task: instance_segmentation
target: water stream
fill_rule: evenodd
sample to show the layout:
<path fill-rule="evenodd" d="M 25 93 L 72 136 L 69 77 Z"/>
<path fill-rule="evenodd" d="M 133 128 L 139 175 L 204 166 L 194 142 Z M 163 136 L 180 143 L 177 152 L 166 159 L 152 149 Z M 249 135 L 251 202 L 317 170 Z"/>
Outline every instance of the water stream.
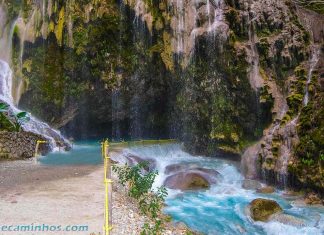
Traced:
<path fill-rule="evenodd" d="M 14 104 L 14 100 L 12 96 L 13 75 L 8 63 L 0 59 L 0 102 L 4 102 L 10 106 L 10 112 L 17 113 L 22 112 Z M 43 136 L 48 139 L 52 148 L 56 148 L 57 141 L 61 142 L 65 144 L 68 142 L 59 132 L 53 129 L 47 124 L 43 122 L 32 116 L 30 116 L 30 120 L 22 124 L 22 128 L 26 131 L 29 131 Z"/>
<path fill-rule="evenodd" d="M 191 228 L 206 234 L 274 234 L 312 235 L 323 234 L 324 230 L 324 208 L 304 206 L 295 202 L 281 191 L 271 194 L 259 194 L 252 190 L 247 190 L 241 187 L 244 178 L 239 170 L 239 163 L 222 159 L 199 156 L 193 156 L 182 150 L 181 145 L 177 144 L 167 144 L 163 145 L 137 146 L 126 148 L 118 154 L 113 156 L 121 162 L 126 162 L 125 156 L 131 154 L 139 156 L 143 159 L 156 159 L 156 167 L 159 173 L 154 186 L 161 186 L 168 175 L 164 173 L 166 166 L 179 163 L 184 165 L 188 164 L 211 169 L 217 170 L 221 175 L 220 181 L 204 191 L 192 191 L 168 190 L 169 194 L 166 203 L 165 213 L 171 215 L 175 222 L 183 222 Z M 284 210 L 285 214 L 291 215 L 299 221 L 303 221 L 299 226 L 295 226 L 274 221 L 266 223 L 262 222 L 253 222 L 246 213 L 246 207 L 253 199 L 262 197 L 273 199 L 277 201 Z M 67 153 L 56 153 L 40 159 L 41 163 L 46 164 L 101 164 L 100 151 L 100 144 L 93 142 L 91 143 L 82 143 L 77 145 L 74 151 Z"/>
<path fill-rule="evenodd" d="M 308 92 L 309 85 L 311 82 L 312 77 L 313 73 L 314 70 L 318 62 L 320 57 L 321 48 L 322 47 L 313 45 L 310 59 L 309 63 L 309 67 L 306 84 L 305 90 L 305 94 L 303 102 L 304 107 L 305 105 L 306 107 L 309 101 L 309 90 Z"/>

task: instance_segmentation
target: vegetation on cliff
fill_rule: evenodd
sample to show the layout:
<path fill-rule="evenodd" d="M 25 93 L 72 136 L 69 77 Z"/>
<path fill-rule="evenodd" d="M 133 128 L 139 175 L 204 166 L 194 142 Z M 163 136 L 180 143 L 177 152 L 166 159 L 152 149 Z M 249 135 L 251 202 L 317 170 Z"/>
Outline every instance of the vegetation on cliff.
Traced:
<path fill-rule="evenodd" d="M 197 34 L 183 50 L 177 52 L 174 47 L 177 35 L 184 32 L 174 32 L 174 25 L 183 12 L 167 1 L 143 1 L 138 5 L 130 0 L 123 3 L 113 0 L 104 1 L 84 0 L 75 2 L 55 0 L 44 5 L 45 12 L 41 12 L 41 2 L 32 3 L 28 0 L 20 1 L 5 1 L 10 21 L 21 15 L 25 22 L 33 22 L 32 35 L 26 42 L 20 43 L 25 39 L 17 24 L 13 29 L 13 43 L 12 58 L 15 75 L 23 78 L 26 88 L 18 105 L 54 126 L 79 138 L 101 137 L 109 132 L 114 139 L 175 137 L 184 142 L 188 150 L 195 153 L 212 154 L 219 151 L 238 155 L 251 143 L 261 138 L 266 128 L 279 122 L 281 131 L 300 114 L 298 124 L 298 134 L 300 142 L 293 152 L 294 160 L 289 172 L 298 175 L 299 179 L 321 188 L 315 175 L 322 168 L 323 124 L 320 120 L 322 113 L 320 102 L 323 96 L 320 86 L 315 77 L 310 85 L 311 101 L 305 108 L 302 104 L 306 80 L 311 36 L 299 22 L 294 4 L 290 1 L 277 1 L 274 8 L 262 0 L 247 5 L 238 0 L 226 0 L 221 10 L 224 17 L 221 23 L 226 24 L 226 31 L 219 35 L 209 30 Z M 268 146 L 268 155 L 260 158 L 271 171 L 276 171 L 275 166 L 280 158 L 280 146 L 284 145 L 285 139 L 282 134 L 275 133 Z M 250 79 L 251 68 L 255 66 L 263 85 L 253 90 Z M 283 117 L 278 118 L 280 110 L 274 108 L 278 103 L 276 92 L 283 96 L 288 109 Z M 207 20 L 198 17 L 195 26 L 199 27 Z M 205 3 L 196 4 L 198 14 Z M 21 55 L 23 44 L 25 49 Z"/>

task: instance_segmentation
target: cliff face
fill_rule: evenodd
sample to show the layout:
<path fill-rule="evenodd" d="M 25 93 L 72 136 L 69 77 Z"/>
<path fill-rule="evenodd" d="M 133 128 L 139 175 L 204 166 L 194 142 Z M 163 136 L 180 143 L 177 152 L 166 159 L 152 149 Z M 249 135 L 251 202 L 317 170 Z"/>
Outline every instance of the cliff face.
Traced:
<path fill-rule="evenodd" d="M 189 152 L 211 154 L 220 153 L 243 154 L 242 164 L 248 178 L 262 178 L 271 183 L 297 185 L 307 184 L 316 189 L 323 188 L 323 117 L 323 70 L 323 57 L 322 50 L 323 30 L 315 25 L 323 25 L 323 15 L 308 9 L 299 1 L 259 0 L 255 1 L 233 0 L 172 0 L 150 1 L 143 0 L 107 1 L 90 0 L 74 1 L 32 1 L 25 0 L 12 3 L 6 0 L 0 8 L 2 44 L 12 50 L 0 50 L 0 58 L 10 60 L 15 72 L 15 77 L 13 93 L 16 103 L 52 125 L 61 129 L 67 134 L 86 138 L 108 136 L 116 139 L 125 138 L 173 137 L 183 140 Z"/>

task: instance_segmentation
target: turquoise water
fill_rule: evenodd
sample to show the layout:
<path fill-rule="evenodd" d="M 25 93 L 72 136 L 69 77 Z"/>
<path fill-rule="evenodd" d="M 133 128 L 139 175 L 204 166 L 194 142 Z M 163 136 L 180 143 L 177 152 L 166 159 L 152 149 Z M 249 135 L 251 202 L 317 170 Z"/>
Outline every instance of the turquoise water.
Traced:
<path fill-rule="evenodd" d="M 153 158 L 157 160 L 157 167 L 160 173 L 154 185 L 159 186 L 163 184 L 164 179 L 168 176 L 164 174 L 164 168 L 168 165 L 177 163 L 190 164 L 194 164 L 203 167 L 217 170 L 222 176 L 220 181 L 209 189 L 204 191 L 199 191 L 183 192 L 176 190 L 168 190 L 169 194 L 166 203 L 165 213 L 171 215 L 175 221 L 182 222 L 195 230 L 211 235 L 260 234 L 279 235 L 283 234 L 290 235 L 316 235 L 324 234 L 324 208 L 299 206 L 292 201 L 287 200 L 283 198 L 282 192 L 279 191 L 273 194 L 258 194 L 253 190 L 247 190 L 242 188 L 242 182 L 244 179 L 235 163 L 221 159 L 192 156 L 182 150 L 180 145 L 172 144 L 172 145 L 141 147 L 135 147 L 124 151 L 124 154 L 131 153 L 148 159 Z M 247 205 L 255 198 L 268 198 L 276 200 L 284 210 L 286 214 L 295 216 L 304 221 L 305 226 L 296 227 L 278 222 L 254 222 L 247 216 L 246 209 Z"/>
<path fill-rule="evenodd" d="M 58 151 L 50 153 L 46 156 L 41 156 L 38 160 L 41 164 L 48 165 L 95 165 L 103 163 L 102 162 L 100 141 L 88 141 L 86 142 L 79 142 L 75 143 L 72 150 L 67 152 L 62 151 L 62 152 Z"/>
<path fill-rule="evenodd" d="M 217 170 L 221 175 L 220 181 L 209 189 L 204 191 L 198 191 L 184 192 L 177 190 L 168 190 L 169 194 L 166 203 L 165 213 L 171 215 L 176 222 L 183 222 L 191 228 L 206 234 L 211 235 L 260 234 L 279 235 L 283 234 L 292 235 L 316 235 L 324 234 L 324 211 L 323 207 L 309 207 L 299 205 L 283 197 L 283 192 L 278 191 L 273 194 L 258 194 L 253 190 L 245 190 L 241 186 L 244 179 L 235 163 L 221 159 L 193 156 L 183 151 L 180 145 L 176 144 L 168 144 L 166 145 L 139 146 L 126 149 L 114 158 L 121 162 L 125 162 L 126 158 L 124 156 L 130 153 L 137 155 L 145 159 L 155 159 L 159 174 L 154 184 L 154 187 L 161 186 L 168 175 L 164 174 L 164 170 L 166 166 L 177 163 L 188 164 L 194 164 L 203 167 Z M 304 221 L 304 226 L 297 227 L 274 221 L 266 223 L 253 221 L 247 216 L 246 209 L 247 205 L 255 198 L 270 198 L 276 200 L 284 210 L 284 213 L 294 216 Z M 75 146 L 74 150 L 68 153 L 53 153 L 40 159 L 40 163 L 57 165 L 70 164 L 101 164 L 102 160 L 100 154 L 100 145 L 98 142 L 79 143 Z"/>

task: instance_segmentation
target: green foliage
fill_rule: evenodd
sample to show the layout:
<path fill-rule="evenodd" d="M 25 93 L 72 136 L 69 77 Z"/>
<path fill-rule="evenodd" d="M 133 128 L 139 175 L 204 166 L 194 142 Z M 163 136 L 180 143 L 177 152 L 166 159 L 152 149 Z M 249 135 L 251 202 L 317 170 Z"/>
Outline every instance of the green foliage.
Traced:
<path fill-rule="evenodd" d="M 314 160 L 312 159 L 310 159 L 302 158 L 301 161 L 304 165 L 310 166 L 314 164 Z"/>
<path fill-rule="evenodd" d="M 324 161 L 324 153 L 320 153 L 319 159 L 321 160 L 319 161 Z"/>
<path fill-rule="evenodd" d="M 156 176 L 158 175 L 157 171 L 152 172 L 152 171 L 148 172 L 147 174 L 143 174 L 141 170 L 145 169 L 148 165 L 147 161 L 136 165 L 132 167 L 127 166 L 127 165 L 120 167 L 114 166 L 113 169 L 118 175 L 119 177 L 119 181 L 124 187 L 128 182 L 129 186 L 129 196 L 130 196 L 136 199 L 139 199 L 150 192 Z"/>
<path fill-rule="evenodd" d="M 142 214 L 146 215 L 153 220 L 154 224 L 145 223 L 142 230 L 141 235 L 162 235 L 164 230 L 164 226 L 165 218 L 161 218 L 161 212 L 165 199 L 167 195 L 167 191 L 165 187 L 159 187 L 156 192 L 151 188 L 158 173 L 157 171 L 150 171 L 145 174 L 145 168 L 146 170 L 149 162 L 143 162 L 131 167 L 127 165 L 123 166 L 113 166 L 113 171 L 118 174 L 119 182 L 124 186 L 128 186 L 128 192 L 129 196 L 137 200 L 139 204 L 139 208 Z"/>
<path fill-rule="evenodd" d="M 108 12 L 101 16 L 91 17 L 89 22 L 85 22 L 82 15 L 79 15 L 77 6 L 68 12 L 73 20 L 73 49 L 68 44 L 67 24 L 64 24 L 63 35 L 63 44 L 58 43 L 54 33 L 50 33 L 46 39 L 40 37 L 36 39 L 34 43 L 26 42 L 23 60 L 23 64 L 29 64 L 28 69 L 23 68 L 23 76 L 28 84 L 28 90 L 23 96 L 20 104 L 22 108 L 28 109 L 39 118 L 51 124 L 57 124 L 66 113 L 76 108 L 80 104 L 84 105 L 90 100 L 97 105 L 101 107 L 111 102 L 109 92 L 120 84 L 121 75 L 126 77 L 133 72 L 134 64 L 134 46 L 132 40 L 131 24 L 128 24 L 126 17 L 121 14 L 120 9 L 115 1 L 105 1 L 103 9 Z M 61 0 L 59 8 L 64 7 L 69 10 L 67 3 Z M 90 1 L 86 0 L 76 3 L 83 9 L 83 5 Z M 56 12 L 51 18 L 55 23 Z M 19 51 L 18 44 L 17 49 L 12 52 Z M 18 58 L 15 54 L 14 58 Z"/>
<path fill-rule="evenodd" d="M 143 214 L 147 214 L 152 218 L 157 218 L 159 214 L 161 211 L 165 197 L 167 196 L 167 191 L 165 187 L 161 187 L 159 188 L 158 188 L 157 192 L 151 192 L 147 194 L 146 195 L 145 197 L 141 197 L 139 200 L 139 205 L 140 209 Z"/>
<path fill-rule="evenodd" d="M 324 183 L 324 171 L 322 170 L 324 165 L 324 154 L 323 150 L 324 142 L 324 93 L 318 80 L 319 74 L 315 72 L 311 81 L 312 87 L 312 92 L 309 92 L 309 101 L 307 106 L 300 108 L 299 122 L 297 126 L 297 130 L 299 139 L 299 143 L 296 148 L 295 151 L 296 162 L 289 167 L 289 171 L 293 173 L 303 183 L 305 187 L 315 190 L 322 190 Z M 302 78 L 306 76 L 306 71 L 302 67 L 295 70 L 296 75 Z M 295 89 L 301 91 L 304 87 L 302 82 L 300 85 L 297 84 Z"/>
<path fill-rule="evenodd" d="M 27 112 L 22 112 L 11 114 L 9 105 L 8 105 L 4 103 L 0 103 L 0 130 L 11 131 L 17 132 L 21 131 L 22 125 L 25 121 L 26 122 L 30 120 L 30 118 Z"/>
<path fill-rule="evenodd" d="M 158 219 L 154 222 L 156 223 L 152 225 L 148 223 L 146 223 L 144 224 L 142 230 L 140 234 L 143 235 L 163 235 L 164 228 L 163 227 L 163 221 L 162 221 L 159 219 Z"/>
<path fill-rule="evenodd" d="M 299 112 L 303 99 L 304 96 L 301 94 L 293 94 L 287 97 L 287 103 L 291 112 L 293 113 L 291 114 L 297 114 Z"/>
<path fill-rule="evenodd" d="M 244 29 L 246 29 L 243 24 L 245 22 L 242 22 L 240 16 L 239 11 L 235 10 L 234 8 L 230 8 L 229 10 L 225 12 L 225 17 L 228 23 L 230 28 L 238 38 L 242 39 L 246 39 L 247 37 L 247 31 Z"/>
<path fill-rule="evenodd" d="M 270 65 L 271 65 L 271 59 L 269 57 L 270 44 L 269 44 L 267 36 L 262 38 L 261 37 L 259 41 L 256 45 L 258 51 L 260 56 L 260 62 L 263 68 L 265 68 Z"/>
<path fill-rule="evenodd" d="M 324 2 L 321 0 L 294 0 L 294 2 L 301 6 L 302 6 L 310 10 L 312 10 L 320 14 L 324 15 Z"/>
<path fill-rule="evenodd" d="M 12 19 L 16 18 L 19 14 L 21 12 L 22 12 L 24 17 L 27 18 L 32 8 L 32 4 L 31 0 L 4 0 L 3 2 L 6 6 L 8 10 L 9 16 Z"/>
<path fill-rule="evenodd" d="M 209 39 L 199 37 L 195 50 L 195 57 L 184 71 L 179 71 L 179 76 L 183 80 L 182 89 L 177 96 L 177 105 L 180 110 L 179 116 L 183 117 L 181 124 L 183 125 L 183 139 L 188 149 L 194 153 L 212 154 L 218 150 L 239 154 L 244 144 L 248 141 L 252 141 L 259 138 L 265 125 L 264 120 L 268 120 L 271 115 L 270 111 L 272 103 L 269 95 L 263 94 L 266 102 L 262 103 L 258 100 L 258 95 L 251 87 L 248 78 L 247 70 L 248 66 L 246 59 L 246 51 L 239 47 L 234 47 L 233 43 L 229 43 L 219 42 L 217 38 Z"/>

